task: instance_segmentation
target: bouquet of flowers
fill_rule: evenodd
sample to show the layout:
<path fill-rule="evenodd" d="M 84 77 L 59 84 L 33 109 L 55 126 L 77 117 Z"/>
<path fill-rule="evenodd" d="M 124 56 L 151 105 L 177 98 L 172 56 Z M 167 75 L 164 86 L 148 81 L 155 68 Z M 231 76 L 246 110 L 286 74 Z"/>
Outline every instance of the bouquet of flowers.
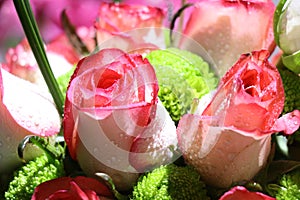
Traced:
<path fill-rule="evenodd" d="M 0 164 L 1 198 L 6 199 L 125 199 L 147 200 L 158 199 L 218 199 L 222 200 L 253 199 L 278 199 L 291 200 L 300 198 L 300 160 L 299 155 L 300 97 L 299 28 L 300 4 L 295 0 L 282 0 L 276 4 L 270 0 L 206 0 L 174 2 L 167 1 L 160 3 L 126 1 L 93 3 L 92 10 L 97 16 L 91 18 L 92 24 L 79 25 L 80 19 L 74 21 L 75 16 L 81 18 L 87 14 L 71 6 L 59 12 L 59 22 L 61 29 L 58 34 L 46 41 L 41 38 L 47 34 L 37 24 L 32 8 L 36 8 L 42 4 L 15 0 L 14 6 L 27 37 L 6 52 L 4 61 L 0 65 Z M 62 7 L 73 4 L 67 1 Z M 50 6 L 46 0 L 42 6 Z"/>

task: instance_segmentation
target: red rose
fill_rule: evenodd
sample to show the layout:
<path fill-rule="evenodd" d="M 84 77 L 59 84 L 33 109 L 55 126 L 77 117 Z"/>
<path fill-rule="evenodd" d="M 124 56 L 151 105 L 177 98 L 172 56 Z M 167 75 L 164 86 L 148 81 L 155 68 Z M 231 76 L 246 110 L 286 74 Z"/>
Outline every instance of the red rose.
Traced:
<path fill-rule="evenodd" d="M 43 200 L 47 199 L 52 200 L 59 199 L 88 200 L 109 199 L 113 199 L 114 197 L 112 193 L 107 186 L 100 182 L 95 179 L 82 176 L 79 176 L 74 178 L 68 177 L 63 177 L 51 180 L 43 183 L 39 185 L 35 188 L 34 193 L 31 200 Z"/>
<path fill-rule="evenodd" d="M 283 109 L 284 101 L 284 92 L 282 82 L 278 70 L 268 62 L 268 51 L 262 50 L 242 55 L 238 61 L 223 77 L 219 86 L 211 101 L 202 113 L 192 114 L 187 114 L 180 120 L 177 131 L 180 148 L 186 161 L 197 168 L 204 180 L 210 185 L 221 187 L 227 187 L 234 183 L 239 181 L 252 179 L 256 174 L 265 164 L 269 155 L 270 151 L 271 134 L 280 131 L 290 134 L 298 129 L 300 121 L 300 112 L 297 110 L 291 113 L 285 115 L 278 119 Z"/>

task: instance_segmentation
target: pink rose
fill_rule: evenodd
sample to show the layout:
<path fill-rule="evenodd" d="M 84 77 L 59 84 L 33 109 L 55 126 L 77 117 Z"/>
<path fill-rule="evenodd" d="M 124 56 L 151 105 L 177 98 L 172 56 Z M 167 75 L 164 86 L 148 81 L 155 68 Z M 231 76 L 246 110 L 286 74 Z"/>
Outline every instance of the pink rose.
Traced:
<path fill-rule="evenodd" d="M 127 190 L 131 188 L 136 181 L 139 173 L 167 162 L 171 162 L 173 155 L 169 147 L 171 145 L 177 147 L 176 128 L 174 123 L 163 106 L 158 104 L 158 84 L 154 69 L 147 60 L 140 55 L 136 54 L 128 54 L 118 49 L 104 49 L 81 60 L 78 65 L 72 77 L 67 93 L 67 97 L 65 105 L 64 128 L 65 140 L 71 155 L 73 159 L 77 159 L 81 167 L 88 175 L 92 176 L 97 172 L 104 172 L 111 175 L 119 190 Z"/>
<path fill-rule="evenodd" d="M 39 69 L 38 65 L 31 49 L 27 40 L 23 39 L 17 46 L 8 50 L 6 54 L 6 61 L 3 66 L 6 70 L 15 75 L 21 78 L 29 81 L 38 85 L 46 86 L 44 79 Z M 61 35 L 50 43 L 44 46 L 47 54 L 48 60 L 54 74 L 57 77 L 67 72 L 79 61 L 80 57 L 69 43 L 69 42 L 65 35 Z"/>
<path fill-rule="evenodd" d="M 95 25 L 97 32 L 97 41 L 99 45 L 105 41 L 113 36 L 115 36 L 114 40 L 119 38 L 120 42 L 115 42 L 119 45 L 126 40 L 125 45 L 129 45 L 131 42 L 126 41 L 131 39 L 129 37 L 125 32 L 135 29 L 150 27 L 160 27 L 162 26 L 165 15 L 162 9 L 155 7 L 148 6 L 140 4 L 127 4 L 119 3 L 121 4 L 107 3 L 102 3 L 99 8 L 98 20 Z M 142 35 L 145 36 L 145 34 Z"/>
<path fill-rule="evenodd" d="M 250 200 L 275 200 L 275 198 L 273 198 L 262 193 L 258 192 L 252 192 L 248 191 L 245 187 L 241 186 L 235 186 L 237 187 L 233 187 L 230 191 L 228 191 L 224 194 L 223 195 L 219 200 L 243 200 L 241 199 Z"/>
<path fill-rule="evenodd" d="M 0 63 L 0 140 L 0 156 L 1 160 L 0 165 L 0 174 L 9 173 L 22 163 L 17 154 L 17 147 L 24 137 L 28 135 L 50 136 L 59 132 L 61 124 L 60 117 L 50 94 L 46 91 L 42 90 L 35 85 L 29 82 L 19 78 L 2 69 Z"/>
<path fill-rule="evenodd" d="M 283 131 L 287 134 L 291 134 L 298 129 L 300 121 L 300 113 L 298 110 L 287 114 L 278 119 L 283 109 L 284 101 L 284 91 L 280 75 L 275 66 L 268 62 L 269 53 L 265 49 L 242 55 L 238 61 L 225 75 L 222 79 L 218 88 L 211 101 L 202 113 L 192 114 L 187 114 L 180 120 L 177 131 L 180 148 L 186 161 L 190 164 L 196 167 L 207 184 L 219 187 L 227 187 L 236 182 L 246 180 L 251 180 L 261 168 L 262 169 L 265 165 L 270 152 L 271 142 L 271 134 L 279 131 Z"/>
<path fill-rule="evenodd" d="M 78 176 L 74 178 L 68 177 L 63 177 L 51 180 L 43 183 L 39 185 L 35 188 L 34 193 L 31 200 L 43 200 L 47 199 L 51 200 L 60 199 L 87 199 L 91 200 L 114 199 L 113 193 L 109 190 L 107 186 L 100 182 L 95 179 L 82 176 Z"/>
<path fill-rule="evenodd" d="M 195 5 L 190 17 L 184 30 L 184 34 L 194 39 L 205 48 L 212 58 L 219 69 L 220 75 L 223 76 L 226 72 L 238 59 L 241 54 L 264 48 L 272 52 L 275 47 L 273 32 L 273 15 L 275 10 L 275 6 L 272 0 L 199 0 Z"/>

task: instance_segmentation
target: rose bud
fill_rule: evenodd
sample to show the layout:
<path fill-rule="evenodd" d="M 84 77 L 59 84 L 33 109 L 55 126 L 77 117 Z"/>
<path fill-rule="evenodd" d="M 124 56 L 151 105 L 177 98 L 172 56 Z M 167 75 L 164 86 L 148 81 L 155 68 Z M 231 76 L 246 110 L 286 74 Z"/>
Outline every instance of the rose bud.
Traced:
<path fill-rule="evenodd" d="M 245 187 L 241 186 L 237 186 L 230 189 L 230 190 L 223 194 L 221 198 L 218 200 L 239 200 L 243 199 L 252 200 L 275 200 L 275 198 L 271 197 L 259 192 L 252 192 L 248 191 Z"/>
<path fill-rule="evenodd" d="M 275 6 L 272 0 L 201 0 L 194 4 L 193 10 L 189 18 L 183 33 L 194 39 L 207 50 L 219 69 L 219 73 L 222 77 L 226 72 L 238 59 L 241 54 L 264 48 L 272 52 L 275 47 L 274 37 L 273 36 L 273 17 Z"/>
<path fill-rule="evenodd" d="M 265 165 L 270 152 L 271 144 L 271 135 L 276 132 L 283 131 L 287 134 L 291 134 L 298 129 L 300 121 L 300 112 L 297 110 L 287 114 L 278 119 L 283 110 L 284 102 L 284 91 L 282 82 L 277 68 L 268 61 L 269 53 L 266 49 L 259 51 L 255 51 L 249 54 L 243 54 L 233 67 L 228 71 L 222 79 L 216 92 L 206 107 L 202 113 L 188 114 L 183 117 L 180 121 L 177 130 L 178 140 L 180 148 L 187 163 L 193 166 L 200 172 L 201 176 L 206 183 L 213 186 L 225 188 L 237 182 L 247 180 L 251 180 Z"/>
<path fill-rule="evenodd" d="M 63 177 L 44 182 L 35 188 L 34 193 L 31 200 L 58 199 L 97 199 L 115 199 L 113 194 L 106 185 L 100 182 L 95 179 L 82 176 L 78 176 L 74 178 L 68 177 Z"/>
<path fill-rule="evenodd" d="M 288 0 L 286 1 L 281 1 L 277 7 L 277 11 L 274 16 L 274 32 L 277 45 L 278 45 L 283 52 L 282 61 L 284 65 L 295 73 L 300 74 L 300 64 L 299 60 L 300 56 L 300 11 L 299 13 L 300 6 L 300 2 L 296 0 Z"/>
<path fill-rule="evenodd" d="M 0 68 L 0 144 L 0 174 L 9 173 L 18 167 L 22 162 L 18 155 L 17 151 L 19 143 L 28 135 L 50 136 L 59 132 L 61 124 L 60 117 L 54 104 L 50 94 L 37 86 L 29 82 L 19 78 Z"/>
<path fill-rule="evenodd" d="M 174 123 L 164 107 L 158 104 L 158 84 L 154 69 L 147 60 L 138 54 L 127 54 L 118 49 L 104 49 L 96 53 L 82 59 L 77 66 L 69 84 L 65 106 L 65 113 L 63 123 L 65 140 L 72 158 L 78 161 L 85 173 L 91 176 L 98 172 L 103 172 L 111 176 L 114 182 L 119 190 L 127 190 L 133 187 L 140 173 L 162 164 L 171 162 L 175 154 L 170 149 L 176 150 L 177 144 L 176 128 Z"/>

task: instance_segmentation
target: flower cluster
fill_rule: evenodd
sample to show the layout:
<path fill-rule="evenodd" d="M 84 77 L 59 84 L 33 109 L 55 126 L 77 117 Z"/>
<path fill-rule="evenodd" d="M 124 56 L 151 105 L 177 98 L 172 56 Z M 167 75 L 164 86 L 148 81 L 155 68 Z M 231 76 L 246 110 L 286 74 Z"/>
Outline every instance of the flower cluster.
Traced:
<path fill-rule="evenodd" d="M 294 14 L 299 6 L 296 0 L 280 1 L 277 6 L 272 0 L 207 0 L 189 1 L 179 9 L 180 2 L 174 0 L 175 6 L 169 0 L 159 5 L 152 3 L 139 4 L 135 1 L 107 2 L 90 1 L 86 6 L 91 6 L 92 23 L 74 23 L 74 17 L 85 18 L 84 3 L 66 1 L 61 7 L 70 8 L 60 12 L 60 28 L 55 37 L 45 40 L 44 47 L 54 76 L 60 85 L 65 100 L 62 117 L 58 112 L 57 105 L 50 93 L 44 80 L 48 76 L 40 72 L 41 67 L 31 49 L 30 42 L 25 38 L 17 45 L 6 52 L 4 60 L 0 65 L 0 179 L 4 190 L 18 191 L 17 181 L 33 182 L 38 186 L 23 195 L 35 200 L 44 199 L 143 199 L 149 197 L 156 199 L 256 199 L 269 200 L 277 198 L 277 193 L 270 189 L 281 177 L 298 167 L 297 150 L 298 140 L 288 140 L 300 127 L 300 110 L 298 101 L 290 91 L 295 87 L 286 80 L 299 81 L 299 67 L 296 58 L 298 54 L 298 39 L 294 37 L 299 27 L 295 21 L 300 13 Z M 50 180 L 41 179 L 40 167 L 46 166 L 53 171 L 57 170 L 51 165 L 54 161 L 62 172 Z M 43 166 L 36 162 L 41 155 L 48 158 Z M 14 175 L 28 173 L 28 160 L 31 165 L 30 177 L 25 175 L 20 178 Z M 15 199 L 10 191 L 0 191 L 8 199 Z M 33 8 L 39 10 L 40 3 L 32 1 Z M 279 170 L 277 166 L 279 162 L 283 167 Z M 154 186 L 157 190 L 147 191 Z M 44 6 L 51 4 L 46 1 Z"/>

